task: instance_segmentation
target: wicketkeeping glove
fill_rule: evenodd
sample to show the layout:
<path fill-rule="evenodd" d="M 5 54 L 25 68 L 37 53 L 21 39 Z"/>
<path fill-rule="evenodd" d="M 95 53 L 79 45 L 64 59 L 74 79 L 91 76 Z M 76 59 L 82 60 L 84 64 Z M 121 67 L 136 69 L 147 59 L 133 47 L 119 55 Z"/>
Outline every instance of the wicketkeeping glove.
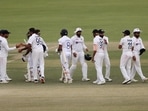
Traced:
<path fill-rule="evenodd" d="M 90 54 L 85 54 L 84 56 L 85 60 L 90 61 L 92 58 Z"/>
<path fill-rule="evenodd" d="M 139 55 L 141 55 L 146 51 L 143 47 L 141 50 L 140 48 Z"/>
<path fill-rule="evenodd" d="M 43 49 L 44 53 L 46 50 L 46 46 L 43 44 L 42 43 Z"/>

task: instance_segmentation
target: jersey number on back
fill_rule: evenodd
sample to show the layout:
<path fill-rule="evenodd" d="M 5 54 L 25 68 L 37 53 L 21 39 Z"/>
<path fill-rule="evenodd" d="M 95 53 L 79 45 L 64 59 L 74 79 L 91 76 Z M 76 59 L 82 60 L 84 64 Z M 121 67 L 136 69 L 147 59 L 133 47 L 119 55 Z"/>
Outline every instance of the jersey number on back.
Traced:
<path fill-rule="evenodd" d="M 41 41 L 39 37 L 37 37 L 36 40 L 37 45 L 40 45 L 41 43 Z"/>
<path fill-rule="evenodd" d="M 99 48 L 102 49 L 103 49 L 103 45 L 104 43 L 101 39 L 99 43 Z"/>
<path fill-rule="evenodd" d="M 132 40 L 127 40 L 128 44 L 128 49 L 132 49 Z"/>
<path fill-rule="evenodd" d="M 71 47 L 70 42 L 66 42 L 68 43 L 65 45 L 67 45 L 67 49 L 70 49 Z"/>

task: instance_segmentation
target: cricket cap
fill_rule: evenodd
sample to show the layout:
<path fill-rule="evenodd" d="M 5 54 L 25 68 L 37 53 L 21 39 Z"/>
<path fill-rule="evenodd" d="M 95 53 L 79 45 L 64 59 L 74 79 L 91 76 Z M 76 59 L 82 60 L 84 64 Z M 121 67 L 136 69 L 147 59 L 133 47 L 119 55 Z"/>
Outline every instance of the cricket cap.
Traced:
<path fill-rule="evenodd" d="M 76 33 L 80 31 L 82 32 L 82 29 L 78 27 L 79 28 L 75 28 L 77 29 L 73 32 Z"/>
<path fill-rule="evenodd" d="M 137 32 L 141 32 L 142 31 L 138 28 L 135 28 L 133 31 L 133 33 Z"/>

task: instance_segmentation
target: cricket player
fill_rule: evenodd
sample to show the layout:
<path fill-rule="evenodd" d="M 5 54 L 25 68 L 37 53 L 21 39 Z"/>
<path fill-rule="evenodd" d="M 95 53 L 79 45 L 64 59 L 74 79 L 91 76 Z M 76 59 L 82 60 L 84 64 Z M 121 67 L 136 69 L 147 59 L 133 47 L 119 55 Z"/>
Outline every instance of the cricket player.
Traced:
<path fill-rule="evenodd" d="M 68 36 L 68 32 L 67 29 L 62 29 L 60 33 L 61 37 L 58 41 L 59 45 L 58 47 L 58 51 L 60 54 L 60 58 L 63 71 L 62 70 L 63 74 L 63 77 L 61 78 L 65 80 L 62 82 L 67 83 L 72 83 L 72 80 L 70 75 L 69 66 L 71 59 L 71 43 L 72 45 L 71 40 Z"/>
<path fill-rule="evenodd" d="M 1 30 L 0 33 L 0 83 L 8 83 L 9 81 L 10 80 L 11 80 L 8 76 L 6 71 L 7 67 L 7 63 L 8 51 L 15 50 L 15 49 L 20 47 L 21 44 L 14 46 L 16 47 L 11 47 L 11 49 L 8 45 L 7 39 L 8 39 L 10 32 L 7 30 Z"/>
<path fill-rule="evenodd" d="M 103 38 L 104 42 L 104 55 L 105 53 L 104 61 L 106 69 L 106 72 L 105 77 L 106 81 L 111 82 L 112 80 L 110 77 L 110 61 L 108 53 L 108 51 L 107 47 L 109 43 L 108 37 L 104 35 L 105 31 L 103 29 L 99 29 L 98 32 L 100 37 Z"/>
<path fill-rule="evenodd" d="M 82 35 L 82 29 L 80 28 L 76 28 L 75 32 L 74 30 L 75 35 L 71 38 L 72 44 L 72 64 L 70 68 L 70 73 L 72 78 L 73 76 L 74 70 L 75 70 L 77 66 L 77 62 L 79 61 L 82 67 L 82 77 L 83 75 L 82 81 L 88 81 L 91 79 L 87 78 L 87 63 L 85 62 L 84 55 L 84 50 L 87 51 L 88 51 L 88 49 L 85 44 L 84 41 L 84 37 Z"/>
<path fill-rule="evenodd" d="M 45 81 L 44 77 L 45 79 L 44 70 L 45 65 L 44 60 L 42 65 L 41 63 L 40 65 L 41 62 L 42 64 L 42 62 L 38 61 L 37 72 L 41 82 L 42 83 L 46 82 Z M 38 30 L 37 28 L 35 31 L 35 35 L 36 33 L 38 35 L 40 39 L 40 43 L 42 46 L 43 50 L 43 54 L 44 58 L 48 56 L 48 47 L 44 40 L 40 35 L 41 35 L 40 32 L 39 28 Z"/>
<path fill-rule="evenodd" d="M 22 59 L 25 59 L 23 58 L 27 59 L 27 63 L 28 61 L 27 66 L 27 75 L 25 75 L 26 81 L 27 82 L 32 82 L 33 81 L 32 77 L 33 79 L 32 71 L 33 73 L 33 63 L 32 50 L 28 49 L 27 48 L 27 52 L 24 54 Z M 42 77 L 46 77 L 44 75 L 44 64 L 41 64 L 41 68 L 39 64 L 38 63 L 37 69 L 38 79 L 39 81 L 39 78 L 41 83 L 45 83 L 45 79 Z M 41 36 L 40 39 L 40 44 L 43 46 L 44 56 L 45 57 L 49 56 L 48 55 L 48 47 L 46 43 L 45 42 Z M 35 33 L 36 34 L 39 36 L 40 36 L 40 30 L 39 29 L 31 28 L 30 28 L 28 33 L 27 34 L 28 39 L 29 39 L 31 35 Z M 25 47 L 24 49 L 20 49 L 22 50 L 26 49 Z"/>
<path fill-rule="evenodd" d="M 93 42 L 93 51 L 92 62 L 94 62 L 97 73 L 97 79 L 94 81 L 92 82 L 95 84 L 102 85 L 106 83 L 106 82 L 103 76 L 102 70 L 104 58 L 105 57 L 104 50 L 104 42 L 103 37 L 102 39 L 99 35 L 99 30 L 95 29 L 92 31 L 94 37 Z"/>
<path fill-rule="evenodd" d="M 26 79 L 25 81 L 28 82 L 33 82 L 34 81 L 33 78 L 33 73 L 32 75 L 33 71 L 33 68 L 32 55 L 31 49 L 27 49 L 26 53 L 24 55 L 23 53 L 22 59 L 25 63 L 26 60 L 27 64 L 27 74 L 24 75 Z M 30 36 L 35 32 L 35 28 L 30 28 L 26 35 L 27 37 L 28 40 Z M 24 42 L 27 43 L 27 41 Z M 22 48 L 22 50 L 23 50 L 23 49 Z"/>
<path fill-rule="evenodd" d="M 33 77 L 34 83 L 38 83 L 38 79 L 37 68 L 39 66 L 41 70 L 41 77 L 40 79 L 41 83 L 45 83 L 44 68 L 44 54 L 43 47 L 41 43 L 42 43 L 41 41 L 41 37 L 34 32 L 29 38 L 29 39 L 26 45 L 24 45 L 26 50 L 27 49 L 31 49 L 32 51 L 32 55 L 33 69 Z M 24 49 L 20 49 L 22 50 L 19 50 L 19 52 L 22 52 Z"/>
<path fill-rule="evenodd" d="M 148 80 L 148 78 L 147 78 L 144 76 L 141 68 L 140 55 L 142 55 L 143 52 L 140 53 L 140 50 L 143 49 L 144 49 L 145 52 L 145 48 L 143 44 L 142 40 L 140 36 L 141 30 L 139 28 L 135 28 L 133 31 L 133 35 L 135 35 L 131 38 L 133 39 L 134 47 L 133 53 L 135 57 L 134 59 L 133 57 L 133 61 L 131 75 L 131 79 L 133 82 L 137 82 L 138 81 L 134 79 L 136 72 L 137 72 L 140 77 L 141 78 L 143 82 L 147 80 Z"/>
<path fill-rule="evenodd" d="M 133 48 L 133 42 L 131 37 L 130 36 L 130 31 L 128 30 L 126 30 L 123 32 L 124 36 L 125 37 L 121 38 L 118 48 L 121 49 L 122 49 L 122 53 L 120 61 L 120 69 L 123 76 L 125 80 L 121 83 L 123 84 L 127 84 L 131 83 L 130 74 L 132 73 L 130 72 L 131 66 L 131 61 L 133 56 L 132 52 Z"/>
<path fill-rule="evenodd" d="M 41 35 L 40 31 L 41 30 L 37 29 L 36 28 L 35 33 L 40 36 L 40 39 L 41 43 L 43 47 L 44 55 L 45 59 L 48 55 L 48 50 L 49 50 L 47 45 L 43 38 L 39 35 Z"/>

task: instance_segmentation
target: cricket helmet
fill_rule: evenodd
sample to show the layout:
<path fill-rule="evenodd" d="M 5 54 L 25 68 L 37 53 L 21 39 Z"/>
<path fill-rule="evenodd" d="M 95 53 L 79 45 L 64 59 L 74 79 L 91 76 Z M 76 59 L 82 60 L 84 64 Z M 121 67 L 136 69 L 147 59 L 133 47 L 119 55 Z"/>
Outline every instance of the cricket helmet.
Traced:
<path fill-rule="evenodd" d="M 67 29 L 62 29 L 60 33 L 62 35 L 60 36 L 68 35 L 68 33 Z"/>

